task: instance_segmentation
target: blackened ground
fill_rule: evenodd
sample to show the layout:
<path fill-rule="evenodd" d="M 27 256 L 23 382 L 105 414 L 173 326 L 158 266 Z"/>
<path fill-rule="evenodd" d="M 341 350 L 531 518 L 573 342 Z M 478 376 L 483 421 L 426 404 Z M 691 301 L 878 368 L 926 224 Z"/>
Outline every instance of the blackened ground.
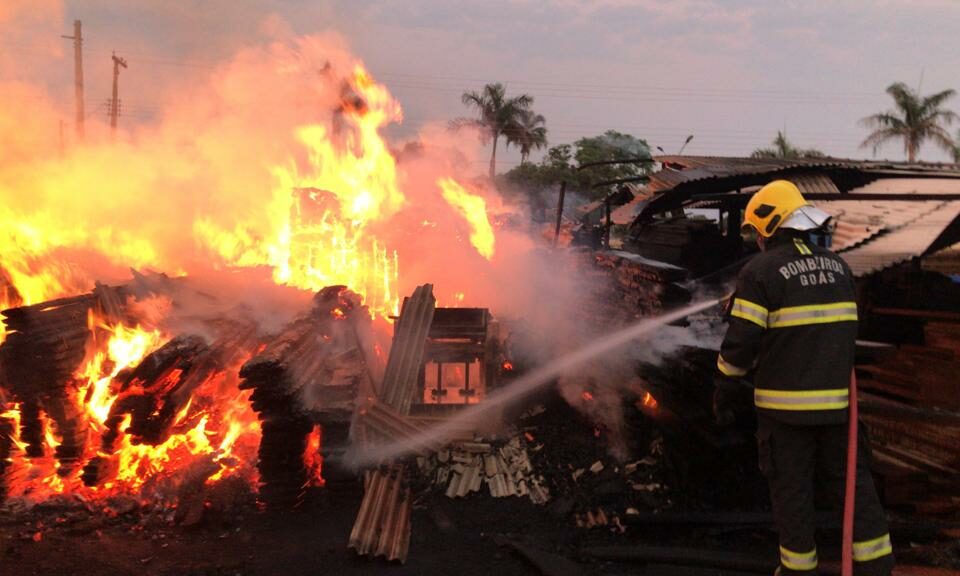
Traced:
<path fill-rule="evenodd" d="M 608 456 L 605 433 L 551 393 L 534 399 L 539 407 L 517 421 L 531 437 L 527 442 L 537 472 L 543 475 L 552 492 L 552 502 L 540 507 L 523 498 L 493 498 L 484 492 L 455 500 L 446 498 L 440 489 L 417 489 L 409 559 L 405 565 L 358 557 L 346 546 L 362 494 L 360 484 L 342 485 L 336 490 L 313 489 L 300 509 L 293 512 L 260 512 L 247 488 L 221 481 L 205 496 L 210 505 L 202 513 L 145 506 L 124 497 L 97 506 L 68 497 L 26 509 L 15 499 L 0 505 L 0 576 L 61 575 L 82 576 L 135 575 L 144 576 L 369 575 L 373 574 L 408 575 L 504 576 L 534 574 L 738 574 L 732 571 L 678 569 L 660 565 L 599 560 L 593 552 L 603 549 L 626 551 L 653 546 L 674 546 L 735 554 L 753 559 L 770 558 L 776 549 L 776 537 L 769 526 L 741 521 L 708 524 L 664 524 L 656 515 L 713 512 L 670 485 L 682 450 L 665 434 L 635 414 L 628 414 L 627 431 L 633 440 L 632 468 Z M 960 549 L 943 540 L 941 530 L 894 529 L 894 542 L 901 551 L 911 542 L 915 553 L 902 555 L 913 563 L 960 566 Z M 519 552 L 514 545 L 575 563 L 576 572 L 543 572 Z M 577 518 L 601 509 L 610 520 L 616 515 L 626 530 L 610 524 L 589 529 L 577 527 Z M 701 481 L 738 492 L 744 488 L 727 485 L 737 479 L 706 475 Z M 763 514 L 760 507 L 733 514 Z M 604 469 L 596 473 L 588 469 L 599 461 Z M 921 553 L 916 544 L 935 545 Z M 825 546 L 823 557 L 836 556 Z"/>

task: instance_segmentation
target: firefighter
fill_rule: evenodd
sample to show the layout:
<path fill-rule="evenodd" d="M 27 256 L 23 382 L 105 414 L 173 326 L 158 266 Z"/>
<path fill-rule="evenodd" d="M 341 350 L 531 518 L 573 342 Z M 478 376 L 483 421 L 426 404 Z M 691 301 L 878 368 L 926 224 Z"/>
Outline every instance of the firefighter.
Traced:
<path fill-rule="evenodd" d="M 779 534 L 780 574 L 816 575 L 819 560 L 815 540 L 814 482 L 820 483 L 833 510 L 842 511 L 847 443 L 848 388 L 853 367 L 857 329 L 857 309 L 852 271 L 839 256 L 811 241 L 811 233 L 823 231 L 830 216 L 806 202 L 798 188 L 787 180 L 778 180 L 765 185 L 749 201 L 744 216 L 743 233 L 755 236 L 761 251 L 741 270 L 729 313 L 729 325 L 718 359 L 718 369 L 726 379 L 741 379 L 753 373 L 754 401 L 758 419 L 759 462 L 769 484 L 773 512 Z M 886 519 L 870 474 L 868 446 L 860 442 L 857 463 L 853 553 L 856 575 L 890 575 L 894 563 Z"/>

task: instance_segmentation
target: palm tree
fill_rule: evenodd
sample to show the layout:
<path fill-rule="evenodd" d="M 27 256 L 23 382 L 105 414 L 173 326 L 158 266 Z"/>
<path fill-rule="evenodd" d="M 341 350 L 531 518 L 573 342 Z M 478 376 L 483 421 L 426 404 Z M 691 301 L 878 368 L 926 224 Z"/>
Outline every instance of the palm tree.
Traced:
<path fill-rule="evenodd" d="M 547 144 L 547 130 L 545 126 L 545 119 L 543 115 L 537 114 L 530 110 L 522 110 L 516 125 L 509 128 L 506 134 L 508 144 L 514 144 L 520 148 L 521 156 L 521 164 L 525 164 L 532 150 L 545 148 Z"/>
<path fill-rule="evenodd" d="M 799 158 L 820 158 L 825 157 L 824 153 L 816 149 L 803 149 L 797 148 L 789 141 L 783 132 L 778 131 L 777 136 L 773 141 L 773 147 L 756 149 L 751 155 L 751 158 L 778 158 L 782 159 Z"/>
<path fill-rule="evenodd" d="M 944 125 L 949 125 L 959 117 L 953 111 L 943 108 L 943 104 L 956 94 L 952 88 L 924 97 L 900 81 L 889 86 L 886 91 L 894 99 L 895 109 L 887 112 L 877 113 L 862 119 L 859 124 L 873 129 L 870 135 L 862 142 L 861 147 L 872 147 L 875 154 L 879 146 L 891 140 L 902 140 L 909 162 L 915 162 L 920 148 L 925 141 L 930 140 L 951 154 L 954 149 L 954 143 Z"/>
<path fill-rule="evenodd" d="M 491 181 L 495 175 L 496 154 L 498 141 L 501 136 L 505 135 L 517 125 L 521 114 L 529 109 L 533 102 L 533 97 L 525 94 L 509 98 L 506 95 L 506 90 L 502 83 L 486 84 L 480 92 L 474 91 L 463 92 L 462 101 L 465 106 L 476 109 L 479 113 L 480 118 L 458 118 L 451 122 L 451 126 L 456 129 L 465 126 L 470 126 L 479 128 L 485 140 L 492 140 L 492 151 L 489 172 Z"/>
<path fill-rule="evenodd" d="M 954 140 L 951 152 L 952 157 L 955 164 L 960 164 L 960 130 L 958 130 L 957 136 Z"/>

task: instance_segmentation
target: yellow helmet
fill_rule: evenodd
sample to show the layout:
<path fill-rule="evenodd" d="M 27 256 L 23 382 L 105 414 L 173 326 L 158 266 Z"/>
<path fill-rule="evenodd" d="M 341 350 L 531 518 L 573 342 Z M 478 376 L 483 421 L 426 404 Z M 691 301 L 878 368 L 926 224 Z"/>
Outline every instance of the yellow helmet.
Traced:
<path fill-rule="evenodd" d="M 769 238 L 794 211 L 808 204 L 795 184 L 786 180 L 776 180 L 764 186 L 752 196 L 747 205 L 744 216 L 743 228 L 752 227 L 757 233 L 765 238 Z"/>

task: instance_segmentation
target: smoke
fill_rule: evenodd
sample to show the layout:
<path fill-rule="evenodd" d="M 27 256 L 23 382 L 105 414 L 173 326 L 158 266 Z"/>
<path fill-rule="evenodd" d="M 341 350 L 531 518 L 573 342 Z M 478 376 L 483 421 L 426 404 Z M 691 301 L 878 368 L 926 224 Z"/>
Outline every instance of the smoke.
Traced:
<path fill-rule="evenodd" d="M 95 282 L 130 282 L 130 267 L 190 278 L 190 289 L 178 291 L 172 302 L 145 297 L 138 308 L 145 319 L 164 322 L 168 331 L 202 333 L 207 318 L 233 315 L 256 322 L 263 332 L 274 332 L 308 306 L 309 292 L 338 283 L 365 294 L 369 307 L 384 316 L 418 284 L 433 283 L 439 306 L 487 306 L 499 317 L 521 319 L 538 338 L 530 359 L 544 365 L 601 337 L 597 315 L 602 299 L 594 273 L 578 254 L 550 250 L 484 178 L 485 154 L 475 134 L 449 131 L 443 120 L 425 126 L 411 142 L 387 142 L 380 134 L 403 120 L 402 105 L 369 75 L 344 38 L 331 30 L 298 37 L 281 18 L 266 15 L 253 24 L 249 10 L 223 10 L 229 18 L 242 17 L 235 32 L 208 38 L 195 25 L 180 27 L 185 16 L 175 8 L 153 8 L 187 45 L 201 37 L 215 59 L 186 73 L 144 80 L 144 67 L 123 71 L 124 95 L 149 88 L 158 108 L 152 122 L 134 123 L 123 117 L 115 138 L 99 114 L 87 114 L 85 142 L 73 137 L 71 85 L 62 78 L 73 67 L 58 36 L 70 28 L 60 2 L 15 2 L 0 7 L 0 33 L 19 39 L 28 30 L 39 49 L 29 60 L 0 56 L 0 266 L 27 304 L 90 290 Z M 588 385 L 595 399 L 586 409 L 610 430 L 619 430 L 618 383 L 630 381 L 632 354 L 623 353 L 587 370 L 561 372 L 563 394 L 576 406 Z M 470 194 L 482 198 L 496 235 L 491 254 L 481 254 L 470 241 L 474 230 L 464 210 L 445 199 L 439 181 L 451 177 Z M 658 334 L 645 349 L 661 356 L 688 337 Z M 40 71 L 52 69 L 61 80 L 55 91 Z"/>
<path fill-rule="evenodd" d="M 541 366 L 519 378 L 511 385 L 492 394 L 483 402 L 470 407 L 434 426 L 407 438 L 369 449 L 362 452 L 356 449 L 347 455 L 349 463 L 356 467 L 368 466 L 396 458 L 451 437 L 465 426 L 479 423 L 503 407 L 516 403 L 528 395 L 548 385 L 563 375 L 574 371 L 593 361 L 608 357 L 633 342 L 642 340 L 660 327 L 716 305 L 714 300 L 695 303 L 659 316 L 643 319 L 597 339 L 583 347 L 556 357 L 546 364 Z"/>

